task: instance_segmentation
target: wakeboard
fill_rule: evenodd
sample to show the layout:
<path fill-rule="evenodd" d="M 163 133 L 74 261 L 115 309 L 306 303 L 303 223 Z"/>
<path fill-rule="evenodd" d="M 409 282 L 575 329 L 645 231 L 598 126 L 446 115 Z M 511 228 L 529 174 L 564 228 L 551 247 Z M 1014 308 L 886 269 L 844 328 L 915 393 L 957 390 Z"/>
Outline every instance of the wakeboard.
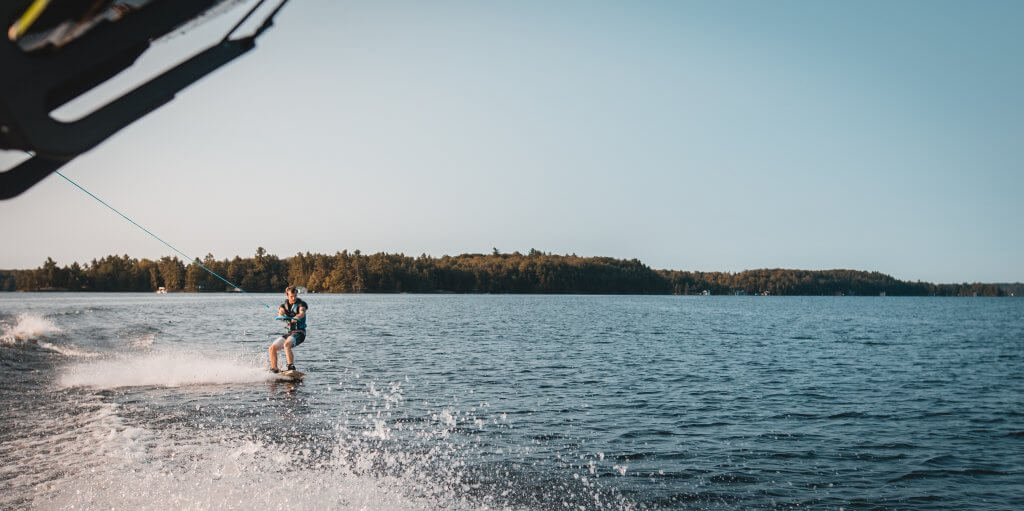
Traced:
<path fill-rule="evenodd" d="M 301 381 L 304 377 L 306 374 L 296 370 L 288 370 L 273 374 L 277 380 L 282 381 Z"/>

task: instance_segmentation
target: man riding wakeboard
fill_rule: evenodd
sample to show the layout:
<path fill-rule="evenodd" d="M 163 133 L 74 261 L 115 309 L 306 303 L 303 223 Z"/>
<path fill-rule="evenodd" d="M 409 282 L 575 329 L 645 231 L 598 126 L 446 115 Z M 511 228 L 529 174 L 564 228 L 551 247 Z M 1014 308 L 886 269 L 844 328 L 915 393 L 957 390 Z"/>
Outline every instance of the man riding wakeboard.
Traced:
<path fill-rule="evenodd" d="M 305 302 L 297 297 L 297 289 L 293 286 L 288 286 L 285 291 L 286 301 L 278 307 L 278 318 L 287 322 L 288 332 L 275 340 L 269 347 L 270 372 L 279 373 L 277 351 L 283 348 L 285 352 L 287 364 L 286 371 L 295 371 L 293 352 L 292 348 L 302 343 L 306 336 L 306 314 L 308 306 Z"/>

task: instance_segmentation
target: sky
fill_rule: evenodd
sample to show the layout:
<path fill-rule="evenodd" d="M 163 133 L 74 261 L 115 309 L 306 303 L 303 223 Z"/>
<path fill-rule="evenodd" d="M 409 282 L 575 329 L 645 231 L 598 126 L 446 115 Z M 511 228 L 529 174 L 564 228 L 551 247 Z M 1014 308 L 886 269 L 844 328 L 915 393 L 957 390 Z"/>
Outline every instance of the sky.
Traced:
<path fill-rule="evenodd" d="M 879 1 L 403 2 L 291 0 L 253 51 L 193 85 L 171 102 L 64 167 L 63 173 L 191 256 L 251 256 L 259 246 L 278 256 L 355 249 L 433 255 L 541 250 L 546 252 L 639 259 L 654 268 L 733 272 L 756 268 L 857 269 L 934 282 L 1024 282 L 1024 36 L 1024 2 Z M 63 265 L 114 254 L 154 258 L 173 253 L 54 174 L 18 198 L 0 203 L 0 268 L 34 268 L 50 256 Z M 154 46 L 133 69 L 53 114 L 60 119 L 74 118 L 215 40 L 243 11 L 234 10 Z M 8 168 L 18 155 L 0 153 L 0 168 Z"/>

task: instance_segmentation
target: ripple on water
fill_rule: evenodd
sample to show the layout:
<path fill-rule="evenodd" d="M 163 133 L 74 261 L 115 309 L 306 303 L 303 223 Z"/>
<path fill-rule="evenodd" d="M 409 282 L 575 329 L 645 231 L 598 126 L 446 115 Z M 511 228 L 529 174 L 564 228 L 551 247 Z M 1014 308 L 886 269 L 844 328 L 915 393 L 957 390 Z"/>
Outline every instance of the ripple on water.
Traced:
<path fill-rule="evenodd" d="M 1012 301 L 860 298 L 690 299 L 677 297 L 387 296 L 310 296 L 316 328 L 296 353 L 309 376 L 301 386 L 265 382 L 266 338 L 240 333 L 258 330 L 249 298 L 230 296 L 68 296 L 24 294 L 14 301 L 53 323 L 62 332 L 0 347 L 0 363 L 10 375 L 0 386 L 11 411 L 0 416 L 0 452 L 11 462 L 0 469 L 5 486 L 0 507 L 85 507 L 270 508 L 472 509 L 819 508 L 1014 509 L 1019 497 L 1021 439 L 1019 397 L 1024 391 L 1016 332 L 1024 331 L 1024 306 Z M 99 353 L 95 359 L 77 358 L 45 350 L 41 342 Z M 90 299 L 113 305 L 95 313 L 62 314 L 72 309 L 85 311 Z M 0 322 L 10 328 L 18 316 L 0 312 Z"/>

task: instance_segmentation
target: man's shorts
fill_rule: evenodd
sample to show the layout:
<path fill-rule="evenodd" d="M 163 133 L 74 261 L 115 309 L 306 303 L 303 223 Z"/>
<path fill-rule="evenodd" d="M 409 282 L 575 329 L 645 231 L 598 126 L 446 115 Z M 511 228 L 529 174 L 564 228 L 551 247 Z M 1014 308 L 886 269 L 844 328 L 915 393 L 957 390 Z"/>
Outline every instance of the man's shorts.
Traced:
<path fill-rule="evenodd" d="M 301 344 L 305 339 L 307 333 L 303 330 L 296 330 L 294 331 L 290 331 L 287 335 L 279 337 L 272 345 L 280 349 L 284 347 L 284 343 L 288 338 L 292 338 L 293 340 L 292 346 L 295 347 Z"/>

